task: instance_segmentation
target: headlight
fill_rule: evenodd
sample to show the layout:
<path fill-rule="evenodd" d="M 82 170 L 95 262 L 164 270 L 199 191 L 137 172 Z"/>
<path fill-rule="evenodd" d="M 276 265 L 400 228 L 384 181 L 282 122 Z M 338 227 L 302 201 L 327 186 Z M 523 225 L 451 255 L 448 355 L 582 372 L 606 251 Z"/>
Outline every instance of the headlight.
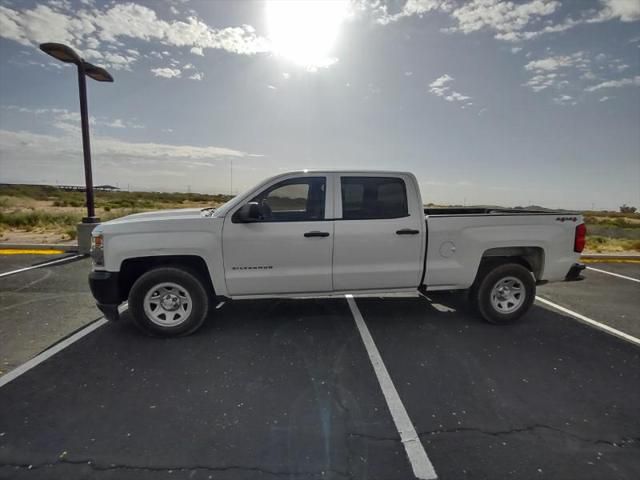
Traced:
<path fill-rule="evenodd" d="M 104 266 L 104 239 L 102 234 L 94 234 L 91 238 L 91 246 L 90 255 L 95 265 L 100 266 Z"/>

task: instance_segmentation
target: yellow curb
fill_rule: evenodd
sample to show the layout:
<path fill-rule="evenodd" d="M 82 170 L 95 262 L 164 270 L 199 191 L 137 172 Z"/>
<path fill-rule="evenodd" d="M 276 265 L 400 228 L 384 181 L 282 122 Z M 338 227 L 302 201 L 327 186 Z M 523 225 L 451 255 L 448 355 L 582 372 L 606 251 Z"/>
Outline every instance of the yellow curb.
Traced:
<path fill-rule="evenodd" d="M 584 263 L 623 263 L 640 264 L 640 259 L 610 259 L 602 258 L 604 259 L 586 258 L 582 258 L 580 261 Z"/>
<path fill-rule="evenodd" d="M 63 250 L 53 249 L 0 249 L 0 255 L 50 255 L 66 253 Z"/>

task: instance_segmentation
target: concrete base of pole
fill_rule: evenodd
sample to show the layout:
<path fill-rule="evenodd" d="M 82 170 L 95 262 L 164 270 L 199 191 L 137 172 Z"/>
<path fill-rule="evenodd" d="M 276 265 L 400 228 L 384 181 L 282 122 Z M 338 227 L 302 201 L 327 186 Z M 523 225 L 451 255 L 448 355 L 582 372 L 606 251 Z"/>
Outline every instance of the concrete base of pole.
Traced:
<path fill-rule="evenodd" d="M 89 254 L 91 245 L 91 236 L 92 230 L 100 223 L 77 223 L 77 231 L 78 253 L 81 254 Z"/>

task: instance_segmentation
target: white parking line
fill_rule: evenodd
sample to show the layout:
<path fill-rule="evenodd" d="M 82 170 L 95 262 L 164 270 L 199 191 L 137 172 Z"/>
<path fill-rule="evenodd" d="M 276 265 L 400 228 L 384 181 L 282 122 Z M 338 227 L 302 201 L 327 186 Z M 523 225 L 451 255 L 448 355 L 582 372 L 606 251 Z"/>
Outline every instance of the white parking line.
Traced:
<path fill-rule="evenodd" d="M 348 294 L 345 296 L 366 349 L 388 407 L 410 462 L 415 477 L 422 480 L 432 480 L 437 478 L 435 470 L 429 459 L 410 419 L 394 385 L 361 313 L 352 295 Z"/>
<path fill-rule="evenodd" d="M 631 277 L 611 272 L 587 266 L 587 269 L 601 273 L 606 274 L 617 277 L 635 282 L 640 283 L 640 279 L 638 279 Z"/>
<path fill-rule="evenodd" d="M 614 328 L 591 319 L 585 316 L 564 307 L 541 297 L 535 296 L 536 300 L 557 310 L 567 314 L 584 323 L 636 345 L 640 347 L 640 339 L 628 334 Z"/>
<path fill-rule="evenodd" d="M 54 260 L 44 263 L 27 267 L 22 268 L 8 272 L 0 273 L 0 278 L 8 276 L 30 270 L 44 267 L 52 265 L 59 263 L 73 260 L 79 258 L 84 257 L 84 255 L 73 255 L 75 256 L 66 257 Z"/>
<path fill-rule="evenodd" d="M 0 377 L 0 387 L 2 387 L 53 356 L 77 341 L 109 322 L 103 317 L 83 328 L 72 335 L 37 355 L 28 361 Z M 118 309 L 121 311 L 128 307 L 126 302 Z"/>

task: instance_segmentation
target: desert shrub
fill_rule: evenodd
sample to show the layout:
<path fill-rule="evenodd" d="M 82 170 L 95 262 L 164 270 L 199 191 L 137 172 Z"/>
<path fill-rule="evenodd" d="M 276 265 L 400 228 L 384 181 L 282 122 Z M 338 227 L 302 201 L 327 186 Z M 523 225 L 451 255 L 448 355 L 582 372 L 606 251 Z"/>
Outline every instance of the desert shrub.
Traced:
<path fill-rule="evenodd" d="M 71 240 L 75 240 L 77 236 L 77 230 L 74 226 L 73 228 L 69 228 L 65 229 L 65 235 Z"/>
<path fill-rule="evenodd" d="M 17 211 L 13 212 L 0 212 L 0 224 L 15 228 L 33 229 L 35 227 L 57 226 L 74 225 L 80 221 L 82 216 L 80 214 L 68 213 L 54 213 L 42 211 Z"/>
<path fill-rule="evenodd" d="M 620 206 L 619 210 L 620 210 L 621 213 L 630 213 L 632 214 L 636 212 L 637 211 L 636 207 L 626 205 L 625 203 L 624 205 Z"/>

